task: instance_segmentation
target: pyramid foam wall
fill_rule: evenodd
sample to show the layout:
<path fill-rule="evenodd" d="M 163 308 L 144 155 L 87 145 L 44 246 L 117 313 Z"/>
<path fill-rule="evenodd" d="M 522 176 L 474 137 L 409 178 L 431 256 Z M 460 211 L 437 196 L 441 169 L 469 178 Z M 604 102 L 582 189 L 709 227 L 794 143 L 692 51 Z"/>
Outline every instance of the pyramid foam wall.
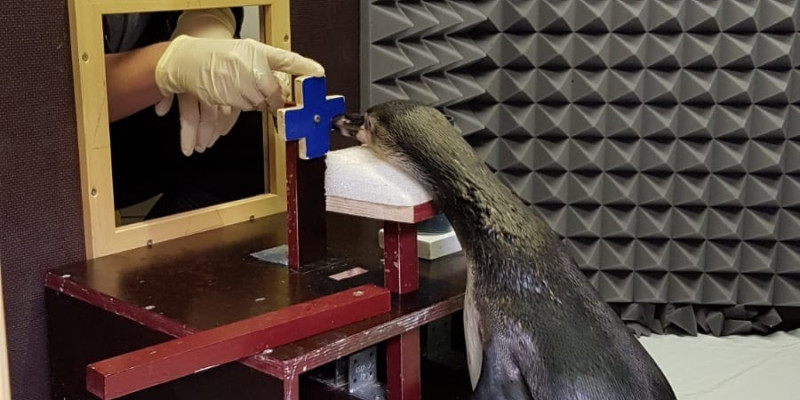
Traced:
<path fill-rule="evenodd" d="M 439 107 L 455 118 L 456 126 L 499 178 L 542 215 L 566 241 L 578 263 L 605 300 L 617 306 L 623 318 L 654 330 L 671 324 L 691 333 L 693 326 L 717 334 L 769 329 L 780 321 L 773 307 L 800 308 L 800 13 L 797 0 L 573 0 L 369 1 L 362 5 L 362 104 L 366 106 L 393 99 L 412 99 Z"/>

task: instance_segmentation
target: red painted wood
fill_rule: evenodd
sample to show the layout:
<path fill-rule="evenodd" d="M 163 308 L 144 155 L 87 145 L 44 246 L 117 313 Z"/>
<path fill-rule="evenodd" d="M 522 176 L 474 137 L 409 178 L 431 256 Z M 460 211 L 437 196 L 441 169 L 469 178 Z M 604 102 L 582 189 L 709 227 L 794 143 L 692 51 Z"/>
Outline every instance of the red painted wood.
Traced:
<path fill-rule="evenodd" d="M 433 217 L 439 212 L 434 203 L 431 201 L 426 203 L 420 204 L 414 207 L 414 222 L 417 223 L 424 221 Z"/>
<path fill-rule="evenodd" d="M 283 400 L 299 400 L 299 375 L 293 375 L 283 380 Z"/>
<path fill-rule="evenodd" d="M 417 328 L 390 339 L 387 342 L 387 400 L 419 400 L 421 396 L 421 377 L 420 366 L 421 358 L 419 329 Z"/>
<path fill-rule="evenodd" d="M 143 248 L 52 270 L 45 276 L 47 288 L 173 337 L 184 337 L 221 324 L 204 325 L 198 328 L 188 314 L 212 314 L 220 310 L 200 308 L 190 300 L 195 295 L 179 288 L 182 283 L 197 282 L 197 263 L 214 261 L 201 275 L 214 275 L 225 281 L 239 282 L 233 275 L 254 273 L 238 267 L 241 262 L 240 255 L 256 249 L 275 246 L 278 242 L 263 240 L 282 240 L 278 232 L 285 233 L 285 220 L 271 217 L 223 228 L 220 233 L 208 232 L 162 244 L 153 248 Z M 240 360 L 241 364 L 282 380 L 288 371 L 310 370 L 367 347 L 375 345 L 403 332 L 425 324 L 461 309 L 463 304 L 464 264 L 462 255 L 435 261 L 429 268 L 421 269 L 421 273 L 428 274 L 431 268 L 436 271 L 436 286 L 420 281 L 421 297 L 408 298 L 390 313 L 352 324 L 277 348 L 270 355 L 259 354 Z M 331 293 L 317 294 L 320 288 L 335 281 L 328 278 L 329 271 L 312 272 L 308 274 L 288 274 L 290 293 L 308 291 L 296 297 L 278 296 L 275 301 L 282 304 L 298 304 L 297 298 L 309 299 Z M 263 289 L 254 290 L 241 290 L 211 294 L 232 307 L 239 307 L 241 298 L 253 299 L 263 295 Z M 231 319 L 228 314 L 215 316 L 211 320 L 235 321 L 258 315 L 238 308 Z M 248 278 L 258 281 L 271 281 L 285 277 L 267 268 Z M 164 292 L 176 292 L 158 300 L 156 310 L 146 310 L 138 299 L 158 296 Z M 144 285 L 139 280 L 119 279 L 125 275 L 119 271 L 149 278 Z M 356 231 L 356 238 L 366 239 L 375 230 L 371 224 L 365 231 Z M 333 246 L 352 245 L 354 238 L 343 240 L 333 241 Z M 384 273 L 368 280 L 379 285 L 384 285 Z M 185 248 L 194 248 L 197 252 L 187 262 Z M 363 248 L 347 246 L 348 251 L 361 252 Z M 366 265 L 378 262 L 378 257 L 362 262 Z M 340 271 L 350 267 L 344 266 L 334 269 Z M 159 268 L 169 272 L 155 273 Z M 86 386 L 83 379 L 79 386 Z M 226 254 L 221 259 L 218 253 Z"/>
<path fill-rule="evenodd" d="M 374 285 L 366 285 L 285 308 L 280 310 L 205 331 L 180 339 L 173 340 L 95 363 L 87 366 L 87 390 L 102 399 L 114 399 L 147 388 L 192 374 L 206 368 L 242 359 L 267 349 L 279 346 L 388 312 L 390 308 L 390 296 L 388 291 Z"/>
<path fill-rule="evenodd" d="M 156 331 L 164 333 L 174 337 L 188 336 L 196 331 L 160 314 L 121 301 L 107 294 L 87 288 L 66 276 L 51 273 L 46 274 L 45 287 L 85 302 L 112 313 L 131 320 L 148 327 Z"/>
<path fill-rule="evenodd" d="M 299 144 L 295 141 L 290 141 L 286 143 L 286 151 L 285 155 L 286 165 L 287 193 L 287 219 L 288 241 L 288 263 L 290 268 L 295 271 L 299 271 L 300 267 L 300 256 L 299 235 L 298 218 L 299 214 L 298 205 L 298 188 L 297 175 Z"/>
<path fill-rule="evenodd" d="M 288 260 L 289 266 L 293 271 L 298 272 L 305 266 L 325 259 L 327 255 L 326 218 L 324 186 L 325 163 L 323 158 L 308 160 L 303 160 L 298 158 L 299 146 L 297 141 L 286 142 L 287 214 L 288 243 L 289 251 Z"/>
<path fill-rule="evenodd" d="M 384 222 L 384 286 L 394 293 L 403 294 L 409 293 L 417 290 L 419 286 L 419 263 L 417 245 L 417 232 L 416 225 L 389 221 Z"/>

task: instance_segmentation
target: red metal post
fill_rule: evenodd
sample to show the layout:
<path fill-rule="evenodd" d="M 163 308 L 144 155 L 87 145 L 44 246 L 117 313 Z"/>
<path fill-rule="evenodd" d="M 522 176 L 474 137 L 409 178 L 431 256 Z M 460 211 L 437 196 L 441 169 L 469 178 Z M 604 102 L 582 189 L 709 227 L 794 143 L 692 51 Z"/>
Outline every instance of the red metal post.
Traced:
<path fill-rule="evenodd" d="M 384 255 L 385 287 L 394 293 L 403 294 L 409 293 L 417 290 L 419 286 L 419 265 L 417 245 L 417 232 L 416 225 L 389 221 L 384 221 Z"/>
<path fill-rule="evenodd" d="M 387 400 L 419 400 L 421 397 L 421 382 L 420 361 L 421 357 L 420 348 L 420 333 L 418 327 L 405 333 L 390 339 L 387 342 Z"/>
<path fill-rule="evenodd" d="M 186 376 L 208 368 L 242 359 L 267 349 L 273 348 L 390 311 L 390 294 L 388 290 L 372 285 L 365 285 L 291 306 L 255 317 L 201 332 L 91 364 L 87 368 L 87 391 L 103 399 L 113 399 Z"/>

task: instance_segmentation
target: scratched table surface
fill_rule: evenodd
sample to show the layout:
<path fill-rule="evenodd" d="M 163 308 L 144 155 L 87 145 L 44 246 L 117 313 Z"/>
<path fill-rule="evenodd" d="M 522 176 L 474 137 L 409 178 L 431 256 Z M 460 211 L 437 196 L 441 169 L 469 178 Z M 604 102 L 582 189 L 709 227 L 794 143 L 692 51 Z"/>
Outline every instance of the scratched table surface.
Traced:
<path fill-rule="evenodd" d="M 130 318 L 150 328 L 172 336 L 180 336 L 230 323 L 368 283 L 383 285 L 383 274 L 375 228 L 380 225 L 367 225 L 367 229 L 354 228 L 365 224 L 349 217 L 329 215 L 329 258 L 304 273 L 290 273 L 285 265 L 273 264 L 254 258 L 251 253 L 274 247 L 285 240 L 285 215 L 278 215 L 236 225 L 97 259 L 56 268 L 49 272 L 47 286 L 54 291 L 79 292 L 87 303 Z M 289 373 L 301 373 L 380 342 L 403 332 L 459 310 L 462 305 L 465 280 L 464 261 L 462 255 L 454 255 L 432 262 L 420 262 L 420 288 L 416 293 L 392 297 L 392 312 L 277 348 L 241 361 L 247 366 L 280 378 Z M 366 272 L 348 279 L 334 280 L 331 275 L 362 267 Z"/>

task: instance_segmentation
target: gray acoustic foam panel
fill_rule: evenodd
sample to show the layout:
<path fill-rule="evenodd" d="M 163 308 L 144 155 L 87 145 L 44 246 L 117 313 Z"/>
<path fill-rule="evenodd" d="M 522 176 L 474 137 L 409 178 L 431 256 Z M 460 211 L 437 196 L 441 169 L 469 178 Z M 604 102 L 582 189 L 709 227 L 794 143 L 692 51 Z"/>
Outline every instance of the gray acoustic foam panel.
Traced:
<path fill-rule="evenodd" d="M 800 69 L 800 13 L 797 0 L 570 0 L 378 1 L 362 1 L 362 106 L 408 97 L 440 108 L 454 117 L 458 128 L 498 177 L 541 214 L 566 241 L 578 263 L 605 300 L 617 308 L 624 319 L 650 332 L 673 328 L 682 332 L 725 334 L 770 330 L 782 321 L 776 310 L 800 308 Z"/>

